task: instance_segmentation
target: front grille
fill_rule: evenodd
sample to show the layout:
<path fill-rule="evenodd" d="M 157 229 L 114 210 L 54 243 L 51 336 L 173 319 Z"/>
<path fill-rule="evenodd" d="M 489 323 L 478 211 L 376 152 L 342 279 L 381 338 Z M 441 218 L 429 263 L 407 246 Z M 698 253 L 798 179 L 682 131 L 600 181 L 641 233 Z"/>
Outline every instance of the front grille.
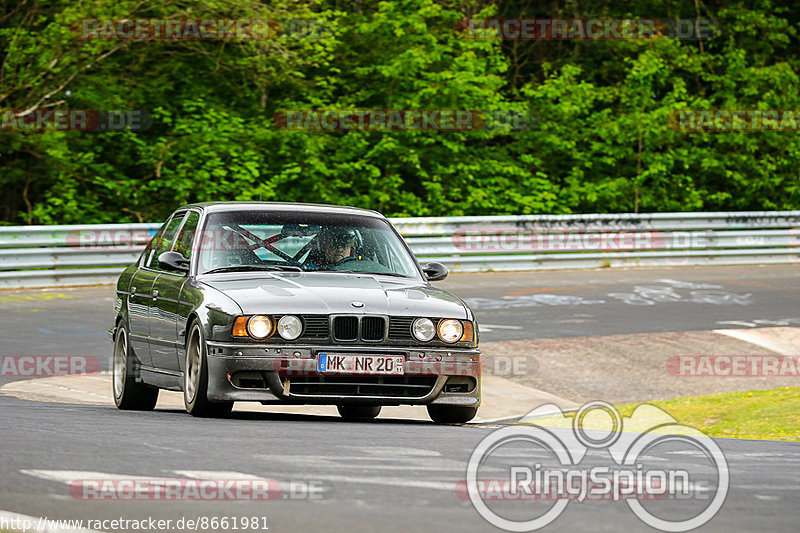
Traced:
<path fill-rule="evenodd" d="M 300 338 L 312 338 L 319 339 L 328 338 L 329 334 L 328 315 L 302 315 L 302 319 L 304 323 L 304 330 Z"/>
<path fill-rule="evenodd" d="M 310 342 L 331 340 L 344 343 L 350 343 L 361 341 L 368 343 L 378 343 L 404 345 L 453 346 L 445 343 L 436 338 L 426 343 L 421 343 L 414 338 L 411 332 L 411 326 L 416 317 L 411 316 L 391 317 L 368 315 L 342 315 L 336 316 L 303 314 L 299 316 L 303 323 L 303 331 L 301 335 L 295 342 Z M 275 334 L 268 342 L 287 342 Z M 430 318 L 436 323 L 438 318 Z M 455 343 L 459 347 L 465 343 Z M 279 319 L 281 315 L 276 315 L 275 319 Z"/>
<path fill-rule="evenodd" d="M 388 335 L 390 339 L 412 339 L 411 329 L 411 325 L 415 317 L 391 317 L 389 327 L 389 333 Z"/>
<path fill-rule="evenodd" d="M 384 317 L 366 316 L 362 318 L 361 325 L 361 338 L 365 341 L 379 341 L 383 340 L 385 333 L 385 321 Z"/>
<path fill-rule="evenodd" d="M 342 316 L 333 318 L 333 336 L 336 341 L 355 341 L 358 337 L 358 317 L 352 316 Z"/>
<path fill-rule="evenodd" d="M 371 396 L 401 398 L 423 398 L 432 391 L 437 378 L 429 376 L 390 376 L 372 377 L 344 376 L 338 377 L 314 376 L 290 378 L 290 395 L 295 396 Z"/>

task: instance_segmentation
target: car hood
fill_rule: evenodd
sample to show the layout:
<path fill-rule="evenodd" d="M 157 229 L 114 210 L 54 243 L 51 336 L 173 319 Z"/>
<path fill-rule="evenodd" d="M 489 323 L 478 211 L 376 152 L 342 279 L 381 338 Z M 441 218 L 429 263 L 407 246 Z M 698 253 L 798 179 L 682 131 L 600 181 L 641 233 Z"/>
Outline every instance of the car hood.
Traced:
<path fill-rule="evenodd" d="M 417 281 L 358 273 L 266 273 L 260 272 L 205 275 L 199 281 L 231 297 L 241 308 L 244 314 L 379 314 L 399 316 L 417 316 L 467 318 L 467 313 L 464 303 L 457 297 L 448 292 Z M 355 307 L 352 302 L 363 302 L 363 307 Z"/>

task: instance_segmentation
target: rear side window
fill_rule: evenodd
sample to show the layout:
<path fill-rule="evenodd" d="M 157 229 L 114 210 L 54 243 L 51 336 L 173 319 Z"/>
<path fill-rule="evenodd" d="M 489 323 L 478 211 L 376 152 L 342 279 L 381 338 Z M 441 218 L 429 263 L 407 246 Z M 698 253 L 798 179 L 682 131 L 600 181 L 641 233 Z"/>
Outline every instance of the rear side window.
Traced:
<path fill-rule="evenodd" d="M 174 242 L 177 231 L 185 214 L 186 213 L 179 213 L 172 218 L 167 224 L 164 230 L 158 238 L 154 238 L 152 245 L 152 249 L 146 267 L 156 270 L 161 270 L 158 266 L 158 257 L 163 253 L 170 250 Z"/>

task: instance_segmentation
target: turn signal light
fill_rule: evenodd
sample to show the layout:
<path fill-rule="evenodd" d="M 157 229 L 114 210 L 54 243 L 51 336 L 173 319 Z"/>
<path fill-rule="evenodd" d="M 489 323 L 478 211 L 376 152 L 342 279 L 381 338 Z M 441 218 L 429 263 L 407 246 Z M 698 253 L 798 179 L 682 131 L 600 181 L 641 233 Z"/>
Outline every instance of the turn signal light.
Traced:
<path fill-rule="evenodd" d="M 462 321 L 463 329 L 463 333 L 459 341 L 466 342 L 472 342 L 474 339 L 474 330 L 472 322 L 468 321 Z"/>
<path fill-rule="evenodd" d="M 235 322 L 233 327 L 233 331 L 232 335 L 235 337 L 247 337 L 248 335 L 246 328 L 248 317 L 238 317 Z"/>

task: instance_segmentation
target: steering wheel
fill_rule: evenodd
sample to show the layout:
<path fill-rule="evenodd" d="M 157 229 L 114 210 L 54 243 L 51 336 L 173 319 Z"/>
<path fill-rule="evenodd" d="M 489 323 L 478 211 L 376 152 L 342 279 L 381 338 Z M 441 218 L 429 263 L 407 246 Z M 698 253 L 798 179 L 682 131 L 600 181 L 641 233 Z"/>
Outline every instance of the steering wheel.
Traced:
<path fill-rule="evenodd" d="M 333 267 L 337 267 L 346 263 L 353 261 L 358 261 L 362 260 L 358 257 L 354 256 L 348 256 L 350 257 L 346 257 L 331 265 Z"/>

